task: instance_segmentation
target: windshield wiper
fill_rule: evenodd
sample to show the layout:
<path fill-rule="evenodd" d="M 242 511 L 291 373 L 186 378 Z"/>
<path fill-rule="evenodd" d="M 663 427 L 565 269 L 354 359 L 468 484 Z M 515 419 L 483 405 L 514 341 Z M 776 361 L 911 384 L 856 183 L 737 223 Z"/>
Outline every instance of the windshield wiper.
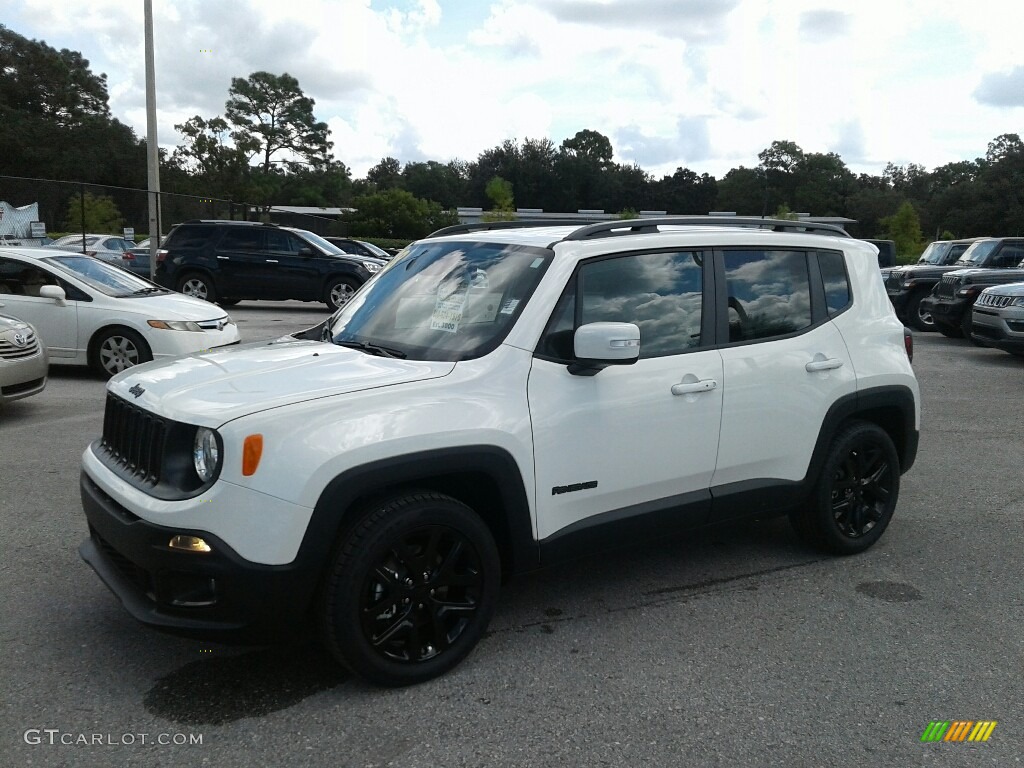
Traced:
<path fill-rule="evenodd" d="M 398 359 L 405 359 L 407 354 L 399 350 L 365 342 L 353 341 L 336 341 L 334 343 L 340 346 L 356 349 L 373 355 Z"/>

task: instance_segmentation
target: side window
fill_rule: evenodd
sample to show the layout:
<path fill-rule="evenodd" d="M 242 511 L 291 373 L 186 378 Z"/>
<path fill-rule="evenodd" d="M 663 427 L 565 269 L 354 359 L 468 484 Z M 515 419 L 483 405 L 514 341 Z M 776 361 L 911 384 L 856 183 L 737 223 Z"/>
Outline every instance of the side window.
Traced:
<path fill-rule="evenodd" d="M 196 248 L 201 247 L 216 233 L 216 229 L 212 227 L 194 226 L 183 225 L 175 228 L 164 243 L 163 247 L 168 248 Z"/>
<path fill-rule="evenodd" d="M 22 293 L 20 273 L 24 267 L 23 263 L 4 258 L 0 258 L 0 294 L 16 294 L 20 295 Z"/>
<path fill-rule="evenodd" d="M 843 254 L 839 252 L 820 252 L 818 256 L 819 269 L 823 284 L 828 314 L 833 317 L 849 305 L 851 298 L 850 285 Z"/>
<path fill-rule="evenodd" d="M 286 232 L 279 230 L 269 230 L 266 232 L 267 240 L 267 249 L 276 253 L 291 254 L 296 254 L 298 251 L 298 242 Z"/>
<path fill-rule="evenodd" d="M 790 334 L 808 327 L 812 324 L 809 276 L 805 252 L 774 250 L 729 250 L 724 252 L 724 260 L 729 319 L 729 338 L 731 342 L 764 339 Z"/>
<path fill-rule="evenodd" d="M 0 293 L 35 297 L 39 297 L 39 289 L 45 285 L 58 285 L 58 280 L 48 272 L 33 265 L 6 259 L 0 259 Z"/>
<path fill-rule="evenodd" d="M 248 227 L 230 227 L 217 245 L 217 250 L 259 251 L 262 245 L 262 230 Z"/>
<path fill-rule="evenodd" d="M 1024 257 L 1024 245 L 1020 245 L 1015 243 L 1010 243 L 1005 245 L 999 256 L 999 266 L 1006 267 L 1012 267 L 1018 265 Z"/>
<path fill-rule="evenodd" d="M 580 267 L 576 279 L 560 300 L 538 348 L 538 353 L 562 359 L 572 359 L 573 332 L 581 325 L 596 322 L 623 322 L 636 324 L 641 330 L 640 358 L 647 358 L 681 353 L 699 346 L 701 333 L 703 269 L 700 255 L 692 252 L 672 252 L 625 255 L 584 264 Z"/>

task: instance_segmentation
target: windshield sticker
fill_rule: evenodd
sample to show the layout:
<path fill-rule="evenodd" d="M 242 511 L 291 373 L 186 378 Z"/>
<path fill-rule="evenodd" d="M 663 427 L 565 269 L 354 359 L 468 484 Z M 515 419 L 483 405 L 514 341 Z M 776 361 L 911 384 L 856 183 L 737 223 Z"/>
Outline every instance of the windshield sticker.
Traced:
<path fill-rule="evenodd" d="M 457 332 L 462 322 L 463 312 L 468 294 L 465 290 L 449 294 L 444 298 L 439 294 L 431 316 L 430 329 L 453 333 Z"/>
<path fill-rule="evenodd" d="M 535 269 L 539 267 L 540 265 L 544 263 L 544 258 L 537 258 L 531 263 L 530 268 Z"/>
<path fill-rule="evenodd" d="M 520 300 L 518 299 L 510 299 L 505 302 L 500 311 L 504 315 L 509 315 L 515 312 Z"/>
<path fill-rule="evenodd" d="M 468 304 L 463 317 L 463 324 L 482 323 L 493 322 L 498 313 L 501 302 L 501 293 L 475 290 L 470 290 Z"/>

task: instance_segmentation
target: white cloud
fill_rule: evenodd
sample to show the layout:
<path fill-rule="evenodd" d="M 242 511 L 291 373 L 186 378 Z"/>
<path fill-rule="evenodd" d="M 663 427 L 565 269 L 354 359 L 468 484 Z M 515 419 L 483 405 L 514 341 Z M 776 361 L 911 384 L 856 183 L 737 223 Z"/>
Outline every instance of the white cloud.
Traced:
<path fill-rule="evenodd" d="M 988 0 L 864 0 L 854 5 L 836 0 L 313 0 L 294 3 L 266 0 L 219 2 L 154 0 L 160 141 L 171 148 L 178 141 L 172 127 L 195 114 L 210 116 L 222 112 L 231 79 L 259 70 L 292 74 L 316 104 L 316 115 L 331 126 L 336 155 L 360 176 L 387 154 L 404 161 L 472 159 L 506 139 L 549 138 L 556 144 L 586 127 L 612 138 L 617 162 L 636 162 L 656 177 L 683 166 L 721 178 L 731 167 L 757 165 L 757 153 L 776 139 L 793 140 L 808 152 L 837 151 L 854 171 L 879 173 L 887 161 L 933 166 L 983 155 L 988 142 L 1001 133 L 1017 132 L 1024 113 L 1019 37 L 1024 24 L 1024 6 Z M 107 72 L 113 114 L 145 134 L 142 4 L 134 0 L 92 0 L 71 10 L 65 0 L 9 0 L 4 23 L 17 33 L 83 52 L 95 72 Z"/>

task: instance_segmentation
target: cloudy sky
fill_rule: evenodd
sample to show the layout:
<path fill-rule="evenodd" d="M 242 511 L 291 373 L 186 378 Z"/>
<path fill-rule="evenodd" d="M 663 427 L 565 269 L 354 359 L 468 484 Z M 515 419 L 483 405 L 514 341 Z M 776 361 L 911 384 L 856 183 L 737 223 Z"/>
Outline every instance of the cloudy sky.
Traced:
<path fill-rule="evenodd" d="M 585 128 L 609 136 L 618 162 L 636 163 L 658 177 L 682 166 L 721 178 L 731 167 L 758 165 L 757 154 L 775 139 L 793 140 L 806 151 L 839 153 L 853 171 L 880 174 L 886 163 L 936 165 L 983 156 L 989 141 L 1003 133 L 1024 134 L 1024 4 L 998 0 L 610 0 L 153 0 L 160 145 L 173 148 L 179 140 L 173 126 L 193 116 L 222 115 L 230 80 L 260 70 L 290 73 L 316 102 L 315 115 L 330 124 L 335 155 L 359 177 L 386 155 L 403 161 L 470 159 L 508 139 L 549 138 L 556 144 Z M 5 0 L 1 23 L 22 35 L 83 52 L 95 72 L 107 73 L 112 113 L 145 136 L 143 0 Z"/>

